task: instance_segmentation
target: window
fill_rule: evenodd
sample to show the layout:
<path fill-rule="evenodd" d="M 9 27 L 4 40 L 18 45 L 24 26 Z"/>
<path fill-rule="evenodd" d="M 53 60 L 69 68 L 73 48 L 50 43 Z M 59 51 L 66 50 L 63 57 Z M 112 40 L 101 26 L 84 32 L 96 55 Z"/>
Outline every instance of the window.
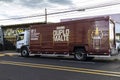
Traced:
<path fill-rule="evenodd" d="M 17 41 L 23 40 L 24 38 L 24 34 L 19 34 L 17 37 Z"/>

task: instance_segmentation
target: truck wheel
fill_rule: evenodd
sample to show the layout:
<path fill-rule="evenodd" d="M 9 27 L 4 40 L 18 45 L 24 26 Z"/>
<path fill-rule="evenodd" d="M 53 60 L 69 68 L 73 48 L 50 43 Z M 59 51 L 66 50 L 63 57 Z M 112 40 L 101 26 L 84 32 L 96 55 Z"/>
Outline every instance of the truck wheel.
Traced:
<path fill-rule="evenodd" d="M 28 57 L 29 55 L 28 49 L 27 48 L 23 48 L 21 51 L 21 56 L 24 57 Z"/>
<path fill-rule="evenodd" d="M 80 61 L 81 60 L 86 60 L 86 56 L 87 57 L 84 50 L 82 49 L 76 49 L 75 52 L 74 57 L 75 59 Z"/>

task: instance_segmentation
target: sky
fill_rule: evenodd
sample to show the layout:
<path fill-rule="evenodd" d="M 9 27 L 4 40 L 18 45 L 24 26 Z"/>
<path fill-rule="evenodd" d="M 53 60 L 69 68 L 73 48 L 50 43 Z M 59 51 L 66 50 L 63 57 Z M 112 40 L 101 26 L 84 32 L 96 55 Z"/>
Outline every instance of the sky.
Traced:
<path fill-rule="evenodd" d="M 44 22 L 46 17 L 42 16 L 31 18 L 18 19 L 4 20 L 6 19 L 22 17 L 38 15 L 42 15 L 45 14 L 45 8 L 47 9 L 47 13 L 51 13 L 63 11 L 70 10 L 83 9 L 87 9 L 84 11 L 78 11 L 67 13 L 62 14 L 50 15 L 48 17 L 48 22 L 58 22 L 62 19 L 65 19 L 85 17 L 98 15 L 115 14 L 120 14 L 120 8 L 119 10 L 120 4 L 120 0 L 0 0 L 0 25 L 4 25 L 19 24 L 23 23 L 40 22 Z M 101 8 L 96 8 L 93 7 L 100 7 Z M 106 6 L 108 7 L 101 7 L 102 6 Z M 109 5 L 111 5 L 113 6 L 107 6 Z M 115 5 L 112 4 L 117 4 Z M 91 9 L 93 8 L 94 8 L 95 9 Z"/>

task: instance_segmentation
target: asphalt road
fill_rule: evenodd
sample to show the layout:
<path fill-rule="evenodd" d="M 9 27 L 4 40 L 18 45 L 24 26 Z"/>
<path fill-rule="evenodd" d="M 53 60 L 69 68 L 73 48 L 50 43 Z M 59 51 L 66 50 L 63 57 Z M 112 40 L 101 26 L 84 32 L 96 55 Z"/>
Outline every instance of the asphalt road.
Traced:
<path fill-rule="evenodd" d="M 72 58 L 49 57 L 41 57 L 37 56 L 27 57 L 28 58 L 21 57 L 17 55 L 13 55 L 9 54 L 9 55 L 0 54 L 0 80 L 120 80 L 120 61 L 118 60 L 98 60 L 96 59 L 92 61 L 76 61 Z"/>

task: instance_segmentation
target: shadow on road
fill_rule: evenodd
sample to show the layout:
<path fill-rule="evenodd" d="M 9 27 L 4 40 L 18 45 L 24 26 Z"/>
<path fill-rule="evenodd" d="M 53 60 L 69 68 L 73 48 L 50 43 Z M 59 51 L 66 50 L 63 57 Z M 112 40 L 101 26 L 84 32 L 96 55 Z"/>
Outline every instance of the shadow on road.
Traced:
<path fill-rule="evenodd" d="M 64 57 L 58 56 L 60 57 L 52 56 L 44 56 L 37 55 L 33 56 L 26 57 L 24 58 L 36 59 L 49 60 L 47 61 L 52 60 L 68 60 L 66 61 L 70 60 L 68 61 L 73 61 L 80 62 L 76 60 L 75 60 L 73 56 L 68 57 Z M 106 58 L 108 59 L 103 58 L 105 59 L 100 58 L 96 58 L 92 60 L 87 60 L 82 62 L 94 62 L 105 63 L 118 62 L 120 61 L 120 60 L 116 59 L 112 59 Z M 20 55 L 19 57 L 21 57 Z"/>

